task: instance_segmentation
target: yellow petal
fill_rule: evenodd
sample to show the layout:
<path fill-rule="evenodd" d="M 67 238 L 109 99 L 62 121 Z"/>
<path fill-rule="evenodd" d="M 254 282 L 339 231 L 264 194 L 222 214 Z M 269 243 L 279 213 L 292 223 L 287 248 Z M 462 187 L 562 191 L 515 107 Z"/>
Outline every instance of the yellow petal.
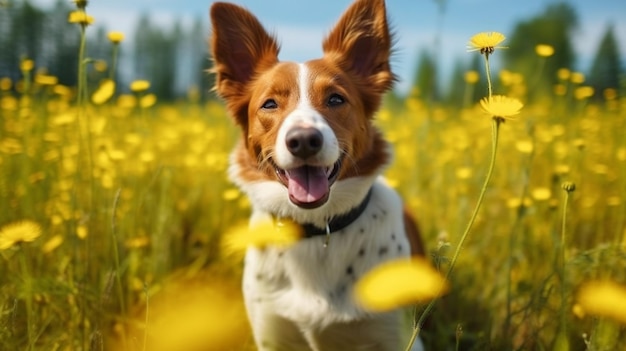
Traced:
<path fill-rule="evenodd" d="M 626 287 L 610 281 L 596 282 L 589 282 L 582 286 L 577 295 L 577 300 L 578 304 L 585 313 L 601 317 L 607 317 L 622 323 L 626 324 Z"/>
<path fill-rule="evenodd" d="M 301 228 L 294 223 L 286 221 L 282 222 L 263 221 L 263 222 L 250 226 L 246 225 L 241 225 L 234 228 L 224 236 L 223 249 L 228 253 L 236 253 L 245 251 L 250 246 L 262 248 L 268 246 L 280 246 L 284 247 L 294 244 L 297 240 L 301 238 Z"/>
<path fill-rule="evenodd" d="M 438 297 L 445 291 L 447 285 L 443 277 L 425 260 L 417 258 L 401 259 L 388 262 L 373 269 L 360 279 L 355 286 L 354 291 L 355 298 L 364 308 L 374 311 L 386 311 Z"/>

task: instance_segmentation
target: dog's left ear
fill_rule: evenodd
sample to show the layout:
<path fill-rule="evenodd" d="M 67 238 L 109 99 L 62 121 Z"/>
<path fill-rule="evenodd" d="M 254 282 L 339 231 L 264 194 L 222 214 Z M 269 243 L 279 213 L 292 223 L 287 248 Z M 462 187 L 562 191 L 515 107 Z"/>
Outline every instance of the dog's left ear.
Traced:
<path fill-rule="evenodd" d="M 365 84 L 380 94 L 391 88 L 395 79 L 390 67 L 390 59 L 392 47 L 392 39 L 388 25 L 384 0 L 358 0 L 346 11 L 323 43 L 323 48 L 325 55 L 336 61 L 343 69 L 363 79 Z"/>

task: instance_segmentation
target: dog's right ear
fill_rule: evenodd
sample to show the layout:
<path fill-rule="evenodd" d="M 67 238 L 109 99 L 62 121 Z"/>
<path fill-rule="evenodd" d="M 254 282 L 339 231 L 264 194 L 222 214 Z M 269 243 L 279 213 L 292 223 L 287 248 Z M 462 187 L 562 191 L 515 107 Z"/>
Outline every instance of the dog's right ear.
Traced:
<path fill-rule="evenodd" d="M 211 51 L 214 62 L 213 72 L 216 76 L 215 89 L 218 95 L 226 101 L 228 109 L 239 124 L 247 128 L 247 107 L 248 99 L 246 85 L 254 79 L 256 74 L 272 66 L 278 62 L 279 44 L 263 27 L 256 17 L 247 10 L 239 6 L 227 3 L 218 2 L 211 5 L 210 14 L 212 25 Z"/>

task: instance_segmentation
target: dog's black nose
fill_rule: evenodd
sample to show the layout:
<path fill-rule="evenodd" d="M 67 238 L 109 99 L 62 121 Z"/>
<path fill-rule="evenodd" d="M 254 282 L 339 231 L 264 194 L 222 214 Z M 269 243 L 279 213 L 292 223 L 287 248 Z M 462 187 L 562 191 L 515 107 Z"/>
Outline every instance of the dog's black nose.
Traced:
<path fill-rule="evenodd" d="M 292 155 L 304 159 L 309 157 L 320 151 L 323 145 L 323 136 L 321 132 L 315 128 L 309 127 L 295 127 L 288 132 L 285 140 L 287 148 Z"/>

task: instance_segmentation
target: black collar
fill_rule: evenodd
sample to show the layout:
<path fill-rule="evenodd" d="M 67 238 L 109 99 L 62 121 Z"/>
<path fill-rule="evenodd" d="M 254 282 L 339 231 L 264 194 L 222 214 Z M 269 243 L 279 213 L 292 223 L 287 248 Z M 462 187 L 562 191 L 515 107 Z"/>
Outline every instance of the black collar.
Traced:
<path fill-rule="evenodd" d="M 371 197 L 372 190 L 371 187 L 362 202 L 356 207 L 344 214 L 332 218 L 327 224 L 327 228 L 321 228 L 309 223 L 300 224 L 304 232 L 304 238 L 308 238 L 321 235 L 326 235 L 343 229 L 352 223 L 363 213 L 367 206 Z"/>

